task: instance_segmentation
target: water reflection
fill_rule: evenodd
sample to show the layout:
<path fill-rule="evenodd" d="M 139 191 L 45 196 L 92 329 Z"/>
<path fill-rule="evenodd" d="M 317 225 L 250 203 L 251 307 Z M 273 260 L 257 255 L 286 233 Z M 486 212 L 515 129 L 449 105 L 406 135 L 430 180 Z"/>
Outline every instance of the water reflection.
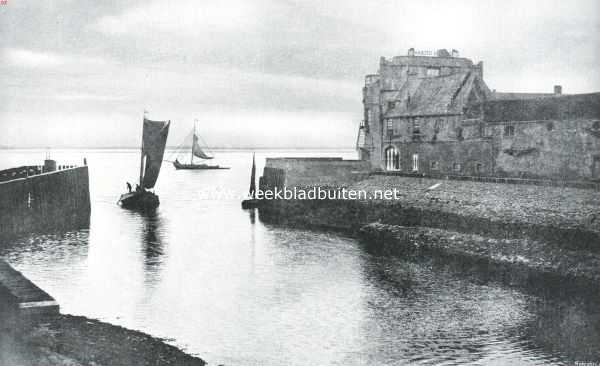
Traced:
<path fill-rule="evenodd" d="M 370 252 L 354 239 L 337 234 L 265 225 L 256 210 L 241 211 L 239 201 L 197 200 L 199 189 L 215 187 L 246 192 L 251 152 L 219 153 L 220 163 L 233 169 L 215 174 L 189 174 L 164 166 L 157 189 L 162 203 L 154 215 L 142 215 L 119 208 L 114 202 L 122 190 L 123 178 L 137 169 L 139 152 L 88 152 L 93 206 L 90 229 L 55 235 L 35 235 L 0 247 L 0 254 L 58 300 L 62 311 L 97 318 L 169 339 L 213 364 L 240 365 L 396 365 L 411 364 L 550 365 L 575 360 L 599 360 L 600 314 L 593 302 L 547 298 L 493 281 L 435 262 L 389 257 Z"/>
<path fill-rule="evenodd" d="M 159 212 L 153 212 L 141 215 L 143 221 L 142 226 L 142 249 L 145 255 L 145 263 L 147 267 L 156 267 L 162 263 L 161 257 L 164 253 L 163 245 L 163 221 Z"/>

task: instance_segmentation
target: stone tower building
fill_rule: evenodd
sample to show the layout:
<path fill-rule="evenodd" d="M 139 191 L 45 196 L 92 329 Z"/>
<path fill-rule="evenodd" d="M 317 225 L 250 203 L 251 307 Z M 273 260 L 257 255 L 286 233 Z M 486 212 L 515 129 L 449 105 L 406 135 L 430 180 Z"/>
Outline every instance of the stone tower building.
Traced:
<path fill-rule="evenodd" d="M 366 75 L 363 91 L 364 118 L 359 127 L 357 146 L 361 160 L 369 161 L 372 169 L 432 175 L 489 176 L 570 179 L 600 179 L 600 93 L 573 95 L 562 95 L 562 87 L 555 85 L 553 93 L 492 93 L 483 80 L 483 64 L 459 57 L 457 51 L 417 52 L 411 48 L 406 56 L 397 56 L 389 60 L 381 58 L 378 74 Z"/>
<path fill-rule="evenodd" d="M 433 52 L 417 52 L 411 48 L 406 56 L 397 56 L 389 60 L 381 58 L 378 74 L 366 76 L 363 91 L 364 119 L 359 132 L 359 150 L 361 159 L 370 160 L 374 169 L 405 170 L 419 167 L 418 145 L 428 142 L 440 142 L 459 141 L 464 139 L 465 132 L 461 122 L 464 109 L 468 103 L 482 102 L 490 95 L 490 91 L 483 81 L 483 63 L 474 64 L 470 59 L 458 57 L 458 52 L 454 50 L 450 53 L 444 49 Z"/>

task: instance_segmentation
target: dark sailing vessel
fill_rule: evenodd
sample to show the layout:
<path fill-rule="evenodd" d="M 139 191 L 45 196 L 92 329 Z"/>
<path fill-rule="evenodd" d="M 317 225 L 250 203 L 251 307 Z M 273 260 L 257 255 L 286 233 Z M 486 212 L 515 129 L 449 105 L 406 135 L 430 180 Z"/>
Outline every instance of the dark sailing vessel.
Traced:
<path fill-rule="evenodd" d="M 181 163 L 177 158 L 173 163 L 174 167 L 179 170 L 180 169 L 194 170 L 207 169 L 229 169 L 229 167 L 222 167 L 218 165 L 210 165 L 202 163 L 200 164 L 194 164 L 194 157 L 202 159 L 209 160 L 214 158 L 214 156 L 209 155 L 200 147 L 199 142 L 200 137 L 196 133 L 196 129 L 194 124 L 191 154 L 190 159 L 190 163 Z"/>
<path fill-rule="evenodd" d="M 254 152 L 253 154 L 250 183 L 249 194 L 250 198 L 242 201 L 242 209 L 250 209 L 258 207 L 262 200 L 256 198 L 256 173 L 255 156 Z"/>
<path fill-rule="evenodd" d="M 133 192 L 128 183 L 129 192 L 121 195 L 118 202 L 123 208 L 134 209 L 145 211 L 155 209 L 160 203 L 157 195 L 152 192 L 147 190 L 155 186 L 161 167 L 169 129 L 170 121 L 154 121 L 148 120 L 144 116 L 141 152 L 139 183 Z"/>

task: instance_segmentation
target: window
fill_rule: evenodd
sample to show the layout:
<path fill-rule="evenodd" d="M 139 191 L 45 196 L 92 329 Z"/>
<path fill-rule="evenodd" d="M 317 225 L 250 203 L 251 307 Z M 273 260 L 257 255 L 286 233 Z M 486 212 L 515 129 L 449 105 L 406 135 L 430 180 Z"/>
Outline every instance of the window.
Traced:
<path fill-rule="evenodd" d="M 400 155 L 398 151 L 393 147 L 388 147 L 385 151 L 385 162 L 386 170 L 390 171 L 399 170 L 400 170 Z"/>
<path fill-rule="evenodd" d="M 395 106 L 395 101 L 388 101 L 388 110 L 390 110 L 394 108 Z"/>
<path fill-rule="evenodd" d="M 437 119 L 434 124 L 434 131 L 437 135 L 441 129 L 443 124 L 443 119 Z"/>
<path fill-rule="evenodd" d="M 504 128 L 504 136 L 509 137 L 510 137 L 514 136 L 515 132 L 515 126 L 513 125 L 506 125 Z"/>
<path fill-rule="evenodd" d="M 420 121 L 416 118 L 414 118 L 412 122 L 413 128 L 413 134 L 419 134 L 420 132 Z"/>
<path fill-rule="evenodd" d="M 427 68 L 426 75 L 428 77 L 435 77 L 440 75 L 440 68 L 433 68 L 429 67 L 431 68 Z"/>
<path fill-rule="evenodd" d="M 439 162 L 437 161 L 431 161 L 430 165 L 430 169 L 433 170 L 439 170 Z"/>
<path fill-rule="evenodd" d="M 420 141 L 421 136 L 420 131 L 420 122 L 418 118 L 413 118 L 412 121 L 412 135 L 413 141 Z"/>
<path fill-rule="evenodd" d="M 546 124 L 546 127 L 548 131 L 553 131 L 554 127 L 554 126 L 553 122 L 550 122 Z"/>
<path fill-rule="evenodd" d="M 413 160 L 413 165 L 412 170 L 416 172 L 417 171 L 419 170 L 419 159 L 418 154 L 413 154 L 412 158 Z"/>
<path fill-rule="evenodd" d="M 390 136 L 394 135 L 393 134 L 393 120 L 391 119 L 387 119 L 386 122 L 387 135 Z"/>
<path fill-rule="evenodd" d="M 475 170 L 477 174 L 481 173 L 483 169 L 483 165 L 481 163 L 477 163 L 475 167 Z"/>
<path fill-rule="evenodd" d="M 461 170 L 461 164 L 459 163 L 454 163 L 453 166 L 453 171 L 456 172 L 460 172 Z"/>
<path fill-rule="evenodd" d="M 464 139 L 463 134 L 463 129 L 462 127 L 458 127 L 456 130 L 456 132 L 457 140 L 462 141 Z"/>

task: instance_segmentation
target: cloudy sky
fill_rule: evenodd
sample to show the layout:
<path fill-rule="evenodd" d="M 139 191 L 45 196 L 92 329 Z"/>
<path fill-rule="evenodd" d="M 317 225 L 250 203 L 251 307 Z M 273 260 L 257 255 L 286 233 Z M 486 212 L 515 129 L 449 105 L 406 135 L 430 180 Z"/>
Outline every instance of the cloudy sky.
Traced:
<path fill-rule="evenodd" d="M 492 90 L 550 92 L 554 84 L 562 84 L 565 93 L 600 92 L 600 1 L 401 1 L 310 0 L 306 1 L 247 0 L 156 0 L 135 1 L 61 0 L 8 0 L 0 9 L 0 145 L 38 147 L 85 146 L 89 147 L 138 146 L 143 109 L 153 118 L 173 120 L 169 144 L 177 145 L 197 118 L 205 140 L 216 146 L 307 146 L 352 147 L 361 115 L 361 90 L 365 74 L 377 72 L 379 57 L 405 54 L 409 47 L 420 49 L 457 48 L 462 56 L 484 61 L 484 78 Z"/>

